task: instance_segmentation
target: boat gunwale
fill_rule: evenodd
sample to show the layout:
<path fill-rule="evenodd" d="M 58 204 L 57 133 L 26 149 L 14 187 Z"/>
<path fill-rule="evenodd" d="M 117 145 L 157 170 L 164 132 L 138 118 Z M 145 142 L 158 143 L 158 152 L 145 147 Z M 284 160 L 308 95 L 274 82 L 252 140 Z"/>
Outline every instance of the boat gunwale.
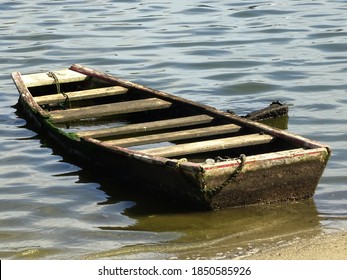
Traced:
<path fill-rule="evenodd" d="M 44 118 L 48 118 L 50 117 L 48 113 L 42 109 L 40 105 L 37 103 L 29 90 L 27 85 L 26 85 L 22 75 L 20 72 L 13 72 L 11 75 L 14 82 L 20 94 L 20 98 L 23 98 L 26 104 L 30 107 L 33 112 L 37 113 Z"/>
<path fill-rule="evenodd" d="M 276 152 L 263 153 L 259 155 L 252 155 L 245 158 L 244 165 L 252 165 L 254 164 L 261 165 L 261 162 L 270 161 L 274 162 L 275 161 L 280 161 L 288 159 L 292 162 L 296 161 L 297 158 L 305 156 L 313 156 L 324 155 L 325 152 L 329 156 L 329 151 L 324 147 L 319 148 L 311 149 L 306 149 L 300 148 L 282 151 Z M 202 167 L 205 171 L 209 171 L 215 169 L 230 168 L 230 167 L 234 168 L 240 165 L 240 158 L 231 159 L 226 161 L 218 162 L 208 165 L 202 164 Z"/>
<path fill-rule="evenodd" d="M 234 158 L 226 161 L 218 162 L 211 164 L 199 163 L 187 161 L 184 158 L 180 159 L 173 159 L 160 156 L 151 155 L 137 150 L 131 150 L 125 147 L 113 146 L 99 140 L 87 137 L 80 139 L 103 148 L 113 153 L 121 154 L 131 158 L 162 166 L 177 168 L 191 172 L 198 173 L 202 173 L 219 169 L 226 169 L 238 167 L 240 164 L 240 158 Z M 249 166 L 254 165 L 261 166 L 263 162 L 274 161 L 282 161 L 287 159 L 291 162 L 296 162 L 299 157 L 310 156 L 317 157 L 321 156 L 329 157 L 329 150 L 325 147 L 318 147 L 320 148 L 308 149 L 300 148 L 275 152 L 264 153 L 257 155 L 253 155 L 246 157 L 244 164 Z M 327 162 L 327 159 L 323 160 Z"/>

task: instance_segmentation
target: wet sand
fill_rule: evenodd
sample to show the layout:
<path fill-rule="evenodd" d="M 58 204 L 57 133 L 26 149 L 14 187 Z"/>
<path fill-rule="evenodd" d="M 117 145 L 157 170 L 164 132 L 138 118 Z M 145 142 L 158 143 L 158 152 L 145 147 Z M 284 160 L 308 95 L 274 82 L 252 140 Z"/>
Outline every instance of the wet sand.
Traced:
<path fill-rule="evenodd" d="M 258 260 L 347 260 L 347 230 L 340 232 L 327 234 L 323 234 L 310 238 L 296 239 L 284 244 L 266 247 L 261 249 L 246 256 L 241 257 L 241 259 Z"/>

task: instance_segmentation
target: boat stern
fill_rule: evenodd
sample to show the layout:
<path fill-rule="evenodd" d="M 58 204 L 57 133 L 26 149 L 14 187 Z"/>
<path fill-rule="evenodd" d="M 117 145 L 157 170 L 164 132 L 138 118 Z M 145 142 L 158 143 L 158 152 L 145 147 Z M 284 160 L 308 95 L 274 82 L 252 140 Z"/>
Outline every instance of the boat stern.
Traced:
<path fill-rule="evenodd" d="M 295 200 L 300 200 L 312 197 L 315 191 L 326 165 L 330 155 L 330 149 L 326 147 L 312 149 L 294 149 L 292 150 L 246 157 L 242 155 L 238 158 L 233 160 L 206 165 L 204 167 L 203 179 L 205 187 L 205 191 L 208 197 L 211 208 L 218 209 L 229 207 L 238 207 L 253 204 L 263 204 Z"/>

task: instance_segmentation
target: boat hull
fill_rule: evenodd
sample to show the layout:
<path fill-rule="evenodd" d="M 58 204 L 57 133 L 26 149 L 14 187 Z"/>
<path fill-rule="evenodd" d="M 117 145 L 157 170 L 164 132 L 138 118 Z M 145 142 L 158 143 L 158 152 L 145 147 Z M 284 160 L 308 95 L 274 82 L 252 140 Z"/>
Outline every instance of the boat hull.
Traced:
<path fill-rule="evenodd" d="M 88 139 L 80 141 L 72 138 L 68 135 L 55 130 L 47 119 L 43 118 L 28 107 L 26 101 L 19 99 L 22 109 L 34 130 L 49 137 L 53 143 L 58 144 L 63 154 L 68 155 L 70 159 L 79 165 L 93 166 L 104 173 L 108 177 L 124 180 L 139 188 L 149 190 L 149 195 L 153 193 L 174 204 L 178 203 L 187 208 L 201 210 L 215 210 L 232 207 L 241 207 L 254 204 L 264 204 L 306 199 L 312 197 L 315 191 L 329 158 L 329 151 L 324 148 L 306 152 L 302 151 L 269 154 L 264 158 L 259 160 L 254 157 L 246 158 L 239 172 L 235 172 L 241 164 L 241 159 L 228 162 L 224 162 L 203 168 L 188 168 L 183 164 L 169 161 L 145 159 L 124 149 L 115 149 L 102 144 L 92 139 Z"/>
<path fill-rule="evenodd" d="M 221 112 L 213 108 L 191 102 L 129 82 L 119 82 L 115 78 L 93 72 L 93 76 L 100 76 L 104 80 L 114 85 L 119 85 L 150 93 L 157 97 L 163 98 L 162 104 L 169 102 L 186 103 L 195 110 L 205 112 L 224 121 L 245 127 L 247 131 L 251 129 L 261 132 L 257 134 L 250 134 L 245 137 L 231 137 L 216 141 L 212 140 L 193 143 L 192 154 L 197 148 L 200 153 L 206 152 L 204 145 L 222 146 L 222 152 L 228 151 L 230 142 L 232 142 L 234 155 L 246 145 L 243 141 L 248 141 L 250 156 L 240 153 L 236 156 L 225 158 L 217 156 L 218 160 L 214 160 L 207 158 L 205 162 L 196 163 L 183 157 L 164 157 L 165 151 L 160 155 L 151 154 L 154 150 L 158 153 L 158 149 L 139 151 L 113 145 L 109 142 L 89 137 L 80 137 L 74 133 L 66 132 L 58 127 L 53 117 L 59 116 L 43 109 L 34 99 L 20 74 L 16 72 L 12 75 L 20 95 L 18 111 L 23 114 L 31 128 L 41 134 L 47 136 L 58 149 L 71 160 L 78 165 L 91 165 L 104 172 L 105 176 L 117 178 L 128 181 L 132 185 L 168 199 L 173 203 L 194 209 L 221 209 L 229 207 L 240 207 L 253 204 L 281 202 L 291 200 L 300 200 L 312 197 L 328 161 L 331 151 L 329 147 L 293 134 L 255 122 L 245 120 L 242 118 Z M 280 139 L 281 143 L 275 147 L 272 139 Z M 268 150 L 264 148 L 269 142 L 272 148 Z M 281 145 L 288 145 L 288 148 L 279 149 Z M 62 116 L 67 117 L 66 112 L 61 112 Z M 214 157 L 219 151 L 212 151 Z M 179 148 L 191 146 L 183 144 Z M 265 150 L 259 153 L 258 148 Z M 259 146 L 257 140 L 262 141 Z"/>
<path fill-rule="evenodd" d="M 233 173 L 235 167 L 222 166 L 213 168 L 205 172 L 206 184 L 212 191 L 211 197 L 209 203 L 211 208 L 216 209 L 228 207 L 235 207 L 261 203 L 263 204 L 306 199 L 312 197 L 315 191 L 324 170 L 329 157 L 329 153 L 326 149 L 322 149 L 312 152 L 300 151 L 286 152 L 281 155 L 277 154 L 268 154 L 269 158 L 261 160 L 246 159 L 242 169 L 236 174 Z"/>

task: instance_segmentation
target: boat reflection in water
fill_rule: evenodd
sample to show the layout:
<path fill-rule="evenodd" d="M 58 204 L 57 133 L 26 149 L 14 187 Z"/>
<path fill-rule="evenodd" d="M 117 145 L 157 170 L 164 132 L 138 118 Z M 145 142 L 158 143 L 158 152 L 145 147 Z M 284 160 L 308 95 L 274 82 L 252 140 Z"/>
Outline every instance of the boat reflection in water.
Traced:
<path fill-rule="evenodd" d="M 179 203 L 170 203 L 166 200 L 162 200 L 158 197 L 152 195 L 150 200 L 140 192 L 136 196 L 136 204 L 124 210 L 124 214 L 136 221 L 132 225 L 122 226 L 101 225 L 97 228 L 108 231 L 126 234 L 132 232 L 145 235 L 150 233 L 163 234 L 172 234 L 173 239 L 163 242 L 154 241 L 148 244 L 136 244 L 102 252 L 98 252 L 98 257 L 102 256 L 121 259 L 132 258 L 167 258 L 190 259 L 204 258 L 209 259 L 218 258 L 232 258 L 245 257 L 258 251 L 267 246 L 285 244 L 299 238 L 303 238 L 316 235 L 321 232 L 320 220 L 313 198 L 301 201 L 278 204 L 254 205 L 246 207 L 224 209 L 219 211 L 199 211 L 191 212 L 187 209 L 183 209 Z M 102 204 L 119 203 L 117 197 L 126 200 L 133 196 L 122 191 L 128 186 L 118 185 L 122 183 L 103 180 L 100 185 L 102 190 L 111 197 Z M 83 257 L 94 258 L 93 254 Z"/>

